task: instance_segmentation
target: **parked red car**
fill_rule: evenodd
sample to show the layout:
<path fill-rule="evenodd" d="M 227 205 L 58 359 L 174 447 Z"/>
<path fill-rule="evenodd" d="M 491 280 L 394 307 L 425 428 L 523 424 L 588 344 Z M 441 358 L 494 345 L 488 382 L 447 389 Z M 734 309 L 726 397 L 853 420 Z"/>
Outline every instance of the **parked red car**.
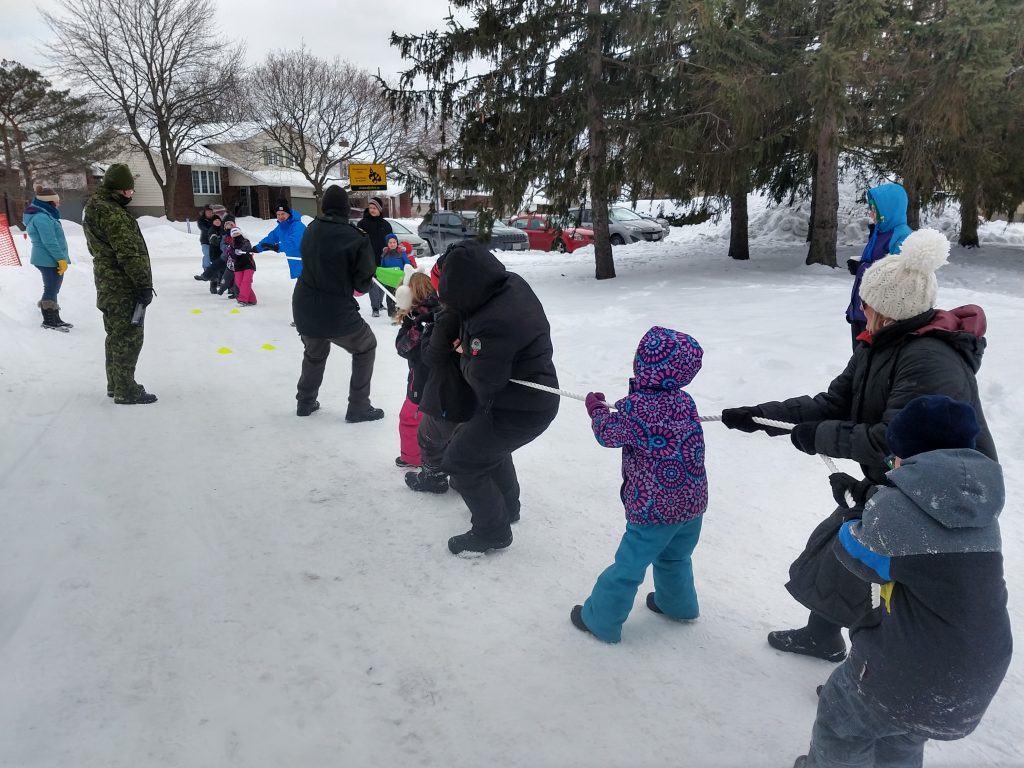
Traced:
<path fill-rule="evenodd" d="M 530 248 L 536 250 L 556 250 L 560 252 L 572 252 L 581 247 L 593 244 L 594 240 L 593 230 L 574 227 L 568 227 L 559 231 L 547 215 L 534 214 L 514 217 L 507 221 L 509 225 L 525 232 L 529 240 Z"/>

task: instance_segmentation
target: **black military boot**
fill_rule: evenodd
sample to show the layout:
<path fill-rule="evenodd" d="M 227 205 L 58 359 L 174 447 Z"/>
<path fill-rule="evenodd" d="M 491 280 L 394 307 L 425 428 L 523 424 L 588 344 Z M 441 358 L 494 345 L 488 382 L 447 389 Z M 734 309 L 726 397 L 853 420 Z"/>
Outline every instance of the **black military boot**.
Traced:
<path fill-rule="evenodd" d="M 414 491 L 439 494 L 446 493 L 449 487 L 449 483 L 447 475 L 441 471 L 424 468 L 419 472 L 408 472 L 405 476 L 405 481 L 408 487 Z"/>
<path fill-rule="evenodd" d="M 132 397 L 122 397 L 114 396 L 114 404 L 149 404 L 157 402 L 157 397 L 153 394 L 147 392 L 143 386 L 138 385 L 136 394 Z"/>
<path fill-rule="evenodd" d="M 511 532 L 507 535 L 494 539 L 485 538 L 471 530 L 463 534 L 455 536 L 449 539 L 448 548 L 454 555 L 463 555 L 484 554 L 491 551 L 504 549 L 510 546 L 513 540 Z"/>

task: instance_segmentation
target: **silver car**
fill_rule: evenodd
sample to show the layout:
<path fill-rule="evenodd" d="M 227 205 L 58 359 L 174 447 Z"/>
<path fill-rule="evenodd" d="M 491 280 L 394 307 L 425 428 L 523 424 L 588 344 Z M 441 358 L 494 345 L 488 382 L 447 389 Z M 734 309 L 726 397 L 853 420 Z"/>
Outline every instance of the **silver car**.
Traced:
<path fill-rule="evenodd" d="M 609 223 L 610 241 L 612 245 L 620 245 L 644 241 L 649 242 L 661 241 L 665 236 L 665 232 L 659 223 L 641 216 L 629 209 L 621 206 L 611 206 L 609 210 Z M 569 210 L 569 219 L 581 227 L 593 229 L 593 217 L 591 208 L 578 208 Z"/>
<path fill-rule="evenodd" d="M 442 253 L 451 243 L 476 236 L 476 212 L 457 213 L 448 211 L 436 211 L 430 218 L 419 225 L 418 234 L 427 240 L 435 253 Z M 525 233 L 496 220 L 493 224 L 490 237 L 486 244 L 490 250 L 529 250 L 529 241 Z"/>

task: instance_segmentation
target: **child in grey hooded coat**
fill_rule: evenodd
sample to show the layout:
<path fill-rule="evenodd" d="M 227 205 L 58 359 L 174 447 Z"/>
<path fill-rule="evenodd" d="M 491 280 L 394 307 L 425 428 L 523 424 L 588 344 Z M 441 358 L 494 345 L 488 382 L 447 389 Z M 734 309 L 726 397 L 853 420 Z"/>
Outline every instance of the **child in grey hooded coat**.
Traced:
<path fill-rule="evenodd" d="M 1000 465 L 974 449 L 980 426 L 971 404 L 931 394 L 912 399 L 889 423 L 886 438 L 894 454 L 886 485 L 870 488 L 861 518 L 845 523 L 832 547 L 840 561 L 858 577 L 880 585 L 881 604 L 851 628 L 852 649 L 847 660 L 835 670 L 821 692 L 808 755 L 798 759 L 795 768 L 820 768 L 836 766 L 921 767 L 927 739 L 956 740 L 974 731 L 1004 678 L 1013 652 L 998 520 L 1005 499 Z M 852 491 L 864 485 L 845 476 Z M 833 476 L 833 486 L 842 485 L 845 478 Z"/>

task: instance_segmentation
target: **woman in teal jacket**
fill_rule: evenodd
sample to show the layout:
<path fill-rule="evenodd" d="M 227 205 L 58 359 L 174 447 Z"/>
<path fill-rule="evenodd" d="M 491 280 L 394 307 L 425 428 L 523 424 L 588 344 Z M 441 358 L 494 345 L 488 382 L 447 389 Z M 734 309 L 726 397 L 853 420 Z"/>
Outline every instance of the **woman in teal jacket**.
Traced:
<path fill-rule="evenodd" d="M 32 245 L 30 262 L 40 270 L 43 282 L 43 295 L 37 305 L 41 310 L 43 320 L 42 327 L 67 332 L 73 325 L 60 320 L 58 297 L 64 274 L 70 262 L 66 239 L 60 219 L 59 207 L 60 197 L 53 189 L 37 184 L 35 188 L 35 196 L 24 211 L 23 220 Z"/>

